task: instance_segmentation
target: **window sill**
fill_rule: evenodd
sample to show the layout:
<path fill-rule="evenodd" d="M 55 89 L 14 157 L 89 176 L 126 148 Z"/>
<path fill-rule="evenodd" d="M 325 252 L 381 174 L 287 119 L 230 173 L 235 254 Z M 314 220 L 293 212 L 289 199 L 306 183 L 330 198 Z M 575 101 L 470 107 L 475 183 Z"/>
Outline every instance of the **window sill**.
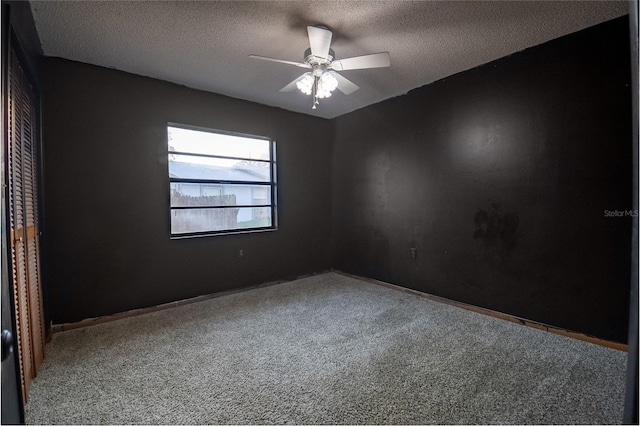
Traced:
<path fill-rule="evenodd" d="M 207 237 L 212 237 L 229 235 L 250 234 L 270 232 L 276 231 L 279 228 L 274 227 L 272 228 L 268 228 L 245 230 L 234 230 L 215 232 L 201 233 L 195 234 L 173 235 L 170 236 L 170 240 L 177 240 L 198 238 Z"/>

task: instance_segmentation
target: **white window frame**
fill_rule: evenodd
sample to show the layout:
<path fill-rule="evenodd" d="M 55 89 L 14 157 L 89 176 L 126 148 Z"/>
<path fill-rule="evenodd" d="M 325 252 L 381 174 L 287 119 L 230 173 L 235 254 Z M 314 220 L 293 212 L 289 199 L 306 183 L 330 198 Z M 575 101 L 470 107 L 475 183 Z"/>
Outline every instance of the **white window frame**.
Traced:
<path fill-rule="evenodd" d="M 206 179 L 184 178 L 173 177 L 168 172 L 169 180 L 169 211 L 171 216 L 175 210 L 201 209 L 250 208 L 269 208 L 271 212 L 271 225 L 251 228 L 234 228 L 184 233 L 174 233 L 171 227 L 171 218 L 169 223 L 171 239 L 176 239 L 233 234 L 239 234 L 277 230 L 277 193 L 276 162 L 276 143 L 271 138 L 193 126 L 169 122 L 167 126 L 167 136 L 170 127 L 202 132 L 269 141 L 269 160 L 258 160 L 249 158 L 190 152 L 170 151 L 168 140 L 166 145 L 168 164 L 172 155 L 184 155 L 237 160 L 257 161 L 269 163 L 270 178 L 269 182 L 257 181 L 245 181 L 225 180 L 212 176 Z M 271 197 L 268 204 L 260 205 L 208 206 L 171 206 L 171 183 L 191 183 L 208 185 L 247 186 L 263 186 L 270 189 Z"/>

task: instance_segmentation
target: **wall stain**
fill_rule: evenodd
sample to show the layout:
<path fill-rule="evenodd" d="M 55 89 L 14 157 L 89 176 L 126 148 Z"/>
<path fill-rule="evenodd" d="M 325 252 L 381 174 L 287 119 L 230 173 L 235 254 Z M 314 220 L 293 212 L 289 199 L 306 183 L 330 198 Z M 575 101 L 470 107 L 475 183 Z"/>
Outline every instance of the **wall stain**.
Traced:
<path fill-rule="evenodd" d="M 502 258 L 511 254 L 515 249 L 517 245 L 517 233 L 519 222 L 519 216 L 515 213 L 502 213 L 498 204 L 492 203 L 490 208 L 486 210 L 479 208 L 474 217 L 475 231 L 472 238 L 482 240 L 486 249 L 490 250 L 494 258 L 497 255 Z"/>

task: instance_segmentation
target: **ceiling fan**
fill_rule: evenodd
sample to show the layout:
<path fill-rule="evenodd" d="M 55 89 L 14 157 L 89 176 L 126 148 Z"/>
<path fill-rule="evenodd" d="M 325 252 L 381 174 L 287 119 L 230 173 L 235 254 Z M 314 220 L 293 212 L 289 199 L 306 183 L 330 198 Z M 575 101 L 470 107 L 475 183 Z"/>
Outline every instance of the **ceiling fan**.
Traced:
<path fill-rule="evenodd" d="M 312 70 L 303 74 L 281 89 L 280 92 L 289 92 L 297 88 L 306 95 L 313 95 L 312 109 L 316 109 L 320 99 L 331 96 L 331 92 L 337 88 L 347 96 L 359 89 L 357 85 L 336 72 L 360 69 L 390 67 L 390 56 L 388 52 L 383 52 L 336 60 L 334 51 L 330 48 L 332 33 L 327 27 L 319 26 L 307 26 L 310 47 L 304 53 L 304 62 L 296 62 L 255 55 L 248 55 L 252 58 L 292 65 Z"/>

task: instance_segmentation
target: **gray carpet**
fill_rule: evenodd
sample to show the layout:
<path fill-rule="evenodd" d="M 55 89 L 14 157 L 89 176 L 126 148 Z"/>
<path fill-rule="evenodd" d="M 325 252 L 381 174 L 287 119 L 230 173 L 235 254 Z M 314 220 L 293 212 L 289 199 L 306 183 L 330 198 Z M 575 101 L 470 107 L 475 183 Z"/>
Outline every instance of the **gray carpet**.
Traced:
<path fill-rule="evenodd" d="M 328 273 L 79 330 L 55 333 L 41 371 L 32 387 L 26 414 L 28 424 L 274 424 L 612 424 L 622 422 L 626 353 L 521 326 L 332 273 Z"/>

